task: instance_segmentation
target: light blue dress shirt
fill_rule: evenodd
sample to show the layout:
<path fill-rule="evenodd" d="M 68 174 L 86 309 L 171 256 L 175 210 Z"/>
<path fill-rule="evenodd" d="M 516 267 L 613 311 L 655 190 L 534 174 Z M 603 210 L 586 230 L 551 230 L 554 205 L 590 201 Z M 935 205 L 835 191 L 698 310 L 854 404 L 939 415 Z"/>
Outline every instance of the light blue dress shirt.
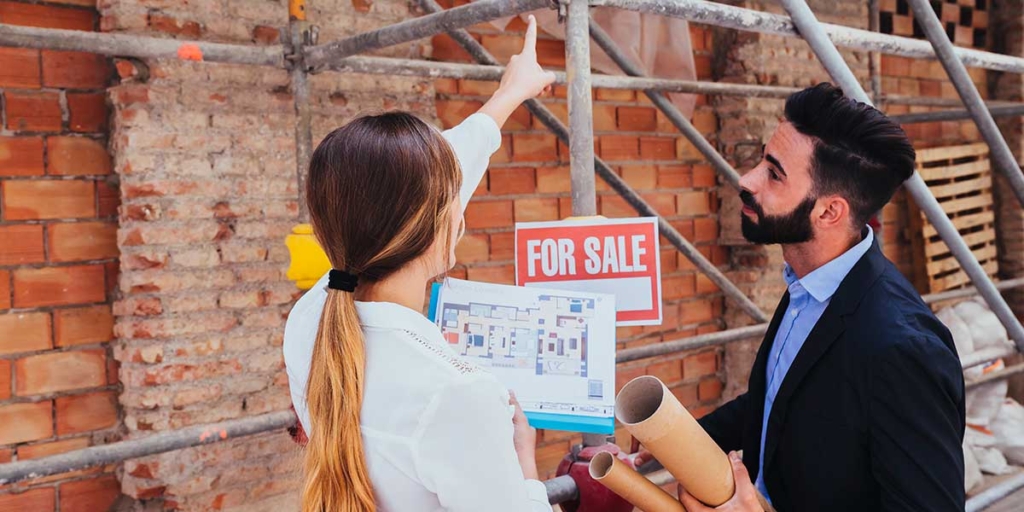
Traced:
<path fill-rule="evenodd" d="M 873 231 L 868 226 L 865 238 L 851 249 L 800 279 L 796 277 L 791 267 L 787 264 L 783 272 L 790 296 L 789 304 L 780 323 L 767 361 L 766 374 L 766 390 L 760 444 L 759 471 L 755 486 L 771 502 L 764 480 L 764 454 L 766 430 L 772 406 L 786 374 L 806 340 L 827 307 L 832 297 L 848 273 L 870 248 L 873 242 Z"/>

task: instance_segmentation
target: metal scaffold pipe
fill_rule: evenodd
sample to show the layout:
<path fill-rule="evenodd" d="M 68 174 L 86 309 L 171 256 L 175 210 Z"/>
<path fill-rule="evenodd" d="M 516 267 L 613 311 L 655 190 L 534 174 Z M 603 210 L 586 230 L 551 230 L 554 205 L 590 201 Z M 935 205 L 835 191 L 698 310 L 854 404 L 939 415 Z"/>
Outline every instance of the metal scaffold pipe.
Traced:
<path fill-rule="evenodd" d="M 1020 349 L 1024 349 L 1024 328 L 960 235 L 957 229 L 944 211 L 917 171 L 903 184 L 922 211 L 934 227 L 966 274 Z M 783 6 L 790 15 L 792 20 L 829 74 L 849 96 L 868 105 L 872 104 L 870 99 L 804 0 L 782 0 Z"/>
<path fill-rule="evenodd" d="M 933 122 L 946 121 L 955 121 L 972 119 L 972 115 L 968 110 L 961 109 L 943 111 L 915 113 L 889 116 L 893 121 L 902 124 L 909 124 Z M 1005 117 L 1020 116 L 1024 115 L 1024 105 L 1015 105 L 1013 106 L 993 106 L 987 107 L 989 112 L 992 117 Z"/>
<path fill-rule="evenodd" d="M 555 7 L 551 0 L 481 0 L 466 5 L 415 18 L 319 46 L 306 49 L 306 63 L 309 68 L 317 70 L 334 60 L 435 35 L 440 33 L 539 9 Z"/>
<path fill-rule="evenodd" d="M 198 425 L 171 432 L 163 432 L 146 437 L 87 448 L 52 456 L 37 459 L 0 464 L 0 486 L 26 480 L 33 479 L 70 471 L 103 465 L 154 454 L 223 441 L 272 430 L 282 430 L 296 424 L 296 415 L 291 411 L 283 411 L 207 425 Z"/>
<path fill-rule="evenodd" d="M 197 60 L 213 62 L 284 67 L 285 62 L 283 45 L 265 46 L 242 45 L 179 40 L 110 33 L 103 33 L 58 29 L 28 27 L 0 24 L 0 46 L 24 48 L 88 52 L 103 55 L 141 58 Z"/>
<path fill-rule="evenodd" d="M 570 170 L 572 214 L 576 216 L 597 216 L 594 159 L 593 111 L 592 105 L 590 39 L 588 30 L 589 6 L 586 0 L 569 0 L 568 13 L 566 20 L 566 79 L 568 83 L 568 113 L 570 129 L 569 134 Z"/>

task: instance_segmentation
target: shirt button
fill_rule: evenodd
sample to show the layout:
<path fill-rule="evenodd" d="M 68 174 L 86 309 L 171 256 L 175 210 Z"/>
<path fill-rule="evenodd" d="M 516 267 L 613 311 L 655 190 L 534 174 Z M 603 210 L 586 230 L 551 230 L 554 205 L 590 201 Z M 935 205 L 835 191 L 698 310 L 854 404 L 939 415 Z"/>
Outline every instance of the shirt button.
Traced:
<path fill-rule="evenodd" d="M 791 313 L 792 316 L 797 316 L 799 314 L 799 310 L 797 309 L 793 309 Z"/>

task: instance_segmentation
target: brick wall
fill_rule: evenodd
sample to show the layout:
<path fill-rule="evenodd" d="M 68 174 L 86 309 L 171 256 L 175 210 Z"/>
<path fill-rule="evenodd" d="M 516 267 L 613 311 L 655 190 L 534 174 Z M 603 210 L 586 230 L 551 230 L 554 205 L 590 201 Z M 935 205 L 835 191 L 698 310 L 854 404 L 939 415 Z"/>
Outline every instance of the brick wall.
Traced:
<path fill-rule="evenodd" d="M 114 169 L 121 179 L 122 203 L 118 241 L 121 251 L 120 299 L 114 306 L 125 428 L 130 439 L 187 426 L 289 409 L 290 402 L 281 351 L 284 320 L 299 291 L 284 277 L 289 257 L 282 240 L 299 221 L 294 138 L 294 105 L 287 71 L 268 68 L 174 61 L 117 62 L 121 83 L 109 91 L 113 109 Z M 298 450 L 283 431 L 127 462 L 122 480 L 123 492 L 133 498 L 180 510 L 294 510 L 302 472 Z M 108 0 L 101 3 L 102 29 L 114 32 L 251 44 L 277 43 L 287 25 L 286 1 L 206 0 L 187 2 Z M 314 142 L 359 112 L 401 107 L 433 118 L 433 89 L 430 81 L 322 73 L 311 79 Z M 309 20 L 321 27 L 321 40 L 328 41 L 410 17 L 406 2 L 390 1 L 356 5 L 342 0 L 317 0 L 308 3 Z M 419 43 L 390 49 L 382 54 L 419 55 Z"/>
<path fill-rule="evenodd" d="M 117 364 L 110 356 L 113 320 L 110 302 L 118 273 L 118 250 L 115 237 L 118 190 L 107 149 L 108 110 L 104 93 L 112 71 L 108 60 L 74 52 L 0 48 L 0 104 L 3 108 L 0 129 L 0 426 L 0 463 L 42 457 L 116 440 L 120 423 L 117 399 Z M 0 488 L 0 510 L 64 511 L 105 510 L 120 494 L 112 465 L 34 480 Z M 98 15 L 88 2 L 77 1 L 36 3 L 0 1 L 0 23 L 90 31 L 97 27 Z"/>

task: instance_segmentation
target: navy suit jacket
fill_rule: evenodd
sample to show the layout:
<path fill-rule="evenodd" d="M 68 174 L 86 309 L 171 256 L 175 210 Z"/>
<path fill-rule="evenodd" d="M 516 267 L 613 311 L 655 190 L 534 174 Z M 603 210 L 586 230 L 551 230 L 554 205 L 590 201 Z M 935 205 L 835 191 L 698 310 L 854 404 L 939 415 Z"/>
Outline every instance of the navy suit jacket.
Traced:
<path fill-rule="evenodd" d="M 765 484 L 778 512 L 905 511 L 964 511 L 965 504 L 963 455 L 961 446 L 965 427 L 964 383 L 962 369 L 950 334 L 899 271 L 881 253 L 876 243 L 861 259 L 843 281 L 795 359 L 780 388 L 769 417 L 765 443 Z M 766 361 L 789 298 L 787 293 L 777 308 L 752 368 L 747 392 L 701 419 L 700 423 L 724 451 L 743 450 L 743 459 L 753 481 L 757 477 L 765 393 Z"/>

